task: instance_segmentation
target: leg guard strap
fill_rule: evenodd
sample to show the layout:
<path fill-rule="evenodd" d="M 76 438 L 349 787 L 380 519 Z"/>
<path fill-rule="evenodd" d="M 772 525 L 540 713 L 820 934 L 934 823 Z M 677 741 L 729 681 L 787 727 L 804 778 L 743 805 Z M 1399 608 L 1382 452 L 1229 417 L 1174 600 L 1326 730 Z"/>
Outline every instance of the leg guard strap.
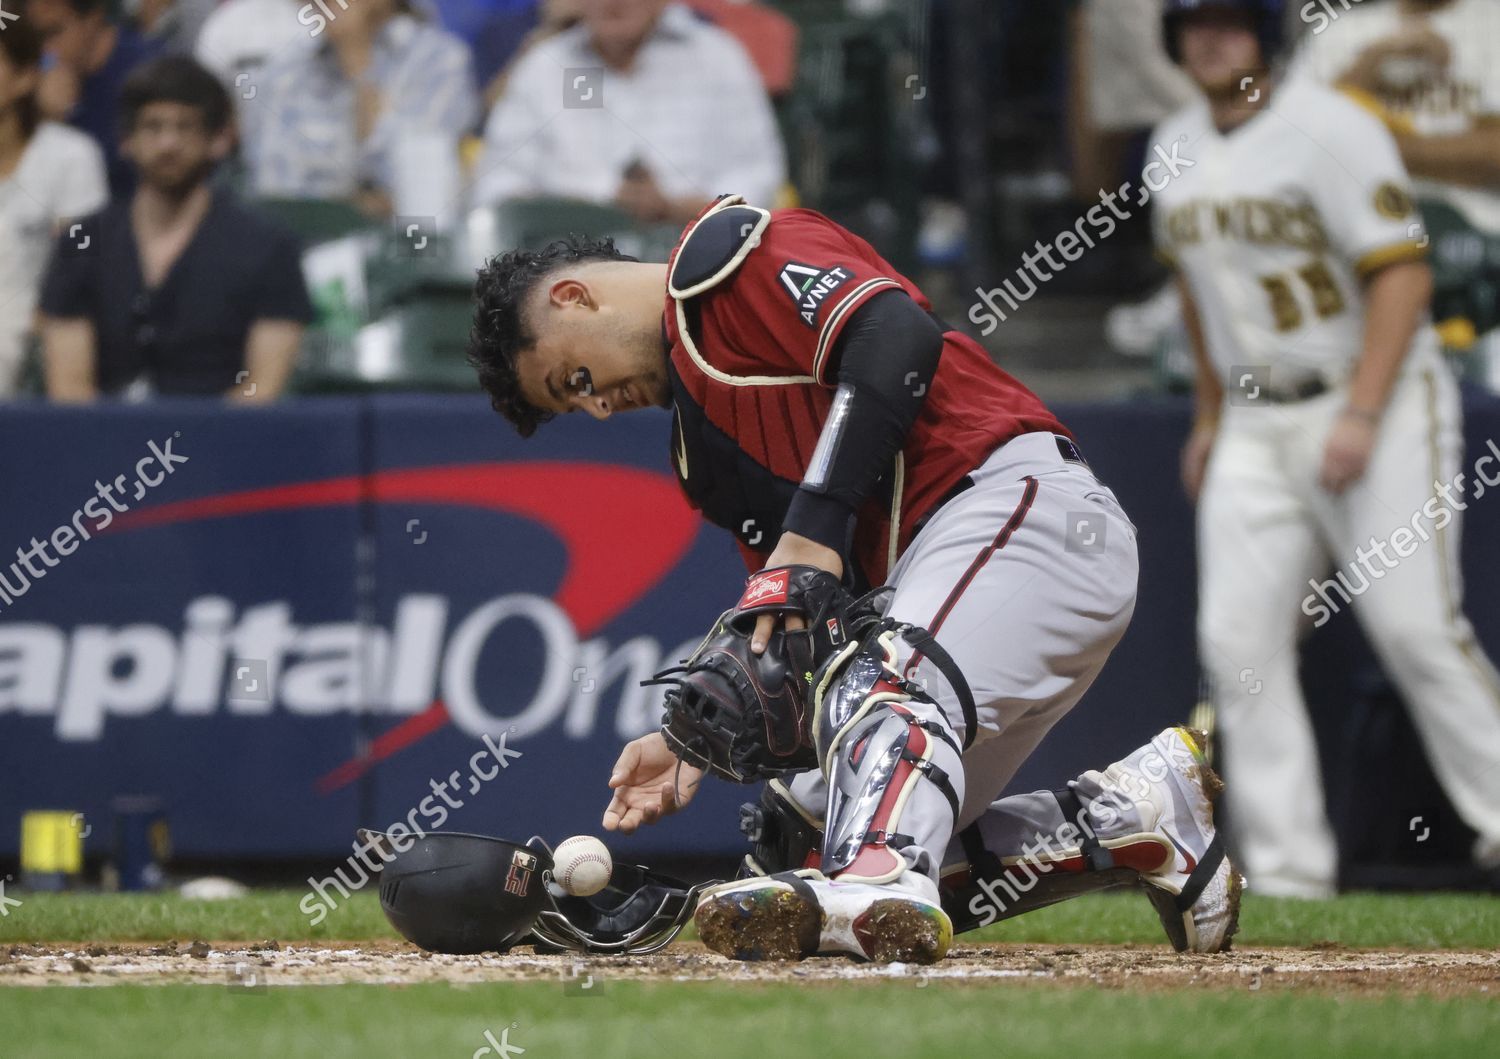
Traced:
<path fill-rule="evenodd" d="M 941 903 L 953 922 L 955 934 L 966 932 L 1086 894 L 1132 885 L 1140 879 L 1139 873 L 1129 868 L 1114 868 L 1102 871 L 1081 873 L 1056 873 L 1037 876 L 1027 880 L 1000 875 L 978 874 L 961 886 L 952 886 L 945 882 L 941 889 Z"/>
<path fill-rule="evenodd" d="M 948 801 L 955 820 L 959 814 L 959 803 L 948 773 L 930 760 L 924 759 L 913 754 L 907 748 L 902 755 L 902 760 L 907 762 L 934 784 Z"/>
<path fill-rule="evenodd" d="M 946 650 L 939 645 L 933 634 L 924 628 L 899 623 L 896 627 L 901 633 L 903 638 L 915 651 L 913 660 L 925 654 L 949 682 L 958 700 L 965 724 L 963 749 L 967 750 L 972 744 L 976 736 L 978 726 L 976 705 L 972 691 L 958 666 Z M 909 662 L 907 673 L 912 673 L 912 667 Z"/>
<path fill-rule="evenodd" d="M 789 884 L 793 889 L 813 906 L 817 908 L 818 904 L 816 892 L 806 879 L 793 870 L 775 874 L 770 878 Z"/>
<path fill-rule="evenodd" d="M 915 723 L 924 730 L 933 735 L 949 746 L 956 754 L 963 755 L 959 745 L 949 733 L 949 730 L 937 722 L 928 720 L 919 720 Z"/>
<path fill-rule="evenodd" d="M 1116 867 L 1112 853 L 1101 845 L 1090 824 L 1086 819 L 1086 812 L 1076 792 L 1069 786 L 1052 792 L 1066 821 L 1077 829 L 1080 837 L 1079 846 L 1089 871 L 1103 871 Z"/>
<path fill-rule="evenodd" d="M 1196 903 L 1203 890 L 1213 878 L 1225 856 L 1225 850 L 1221 832 L 1216 832 L 1208 848 L 1175 899 L 1177 910 L 1185 913 Z"/>

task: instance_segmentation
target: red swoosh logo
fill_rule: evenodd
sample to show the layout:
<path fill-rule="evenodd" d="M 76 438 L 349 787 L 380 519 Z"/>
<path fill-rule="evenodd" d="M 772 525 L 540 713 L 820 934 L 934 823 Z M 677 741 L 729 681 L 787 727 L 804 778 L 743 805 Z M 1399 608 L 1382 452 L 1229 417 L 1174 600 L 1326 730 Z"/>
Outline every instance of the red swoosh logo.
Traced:
<path fill-rule="evenodd" d="M 122 531 L 215 519 L 361 503 L 443 504 L 476 508 L 525 518 L 545 526 L 562 541 L 567 555 L 565 569 L 552 597 L 584 638 L 595 633 L 653 589 L 691 548 L 701 525 L 671 476 L 617 465 L 580 462 L 540 461 L 520 463 L 469 464 L 387 471 L 247 490 L 157 506 L 119 516 L 112 528 Z M 440 700 L 375 739 L 367 751 L 320 778 L 318 788 L 323 794 L 347 785 L 375 764 L 447 725 L 448 715 Z"/>
<path fill-rule="evenodd" d="M 1168 838 L 1185 859 L 1186 863 L 1185 873 L 1190 874 L 1196 869 L 1198 863 L 1197 859 L 1172 836 L 1167 834 Z"/>

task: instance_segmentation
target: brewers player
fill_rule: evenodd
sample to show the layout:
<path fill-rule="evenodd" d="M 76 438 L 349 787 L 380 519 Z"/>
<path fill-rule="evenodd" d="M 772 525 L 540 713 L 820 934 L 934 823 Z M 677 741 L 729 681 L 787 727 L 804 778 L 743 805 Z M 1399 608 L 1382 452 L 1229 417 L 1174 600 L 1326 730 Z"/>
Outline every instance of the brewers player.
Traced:
<path fill-rule="evenodd" d="M 1327 896 L 1336 884 L 1336 849 L 1325 811 L 1316 746 L 1297 678 L 1298 628 L 1351 606 L 1408 704 L 1443 786 L 1461 815 L 1478 831 L 1481 863 L 1500 859 L 1500 683 L 1460 610 L 1458 535 L 1462 496 L 1452 494 L 1462 452 L 1458 391 L 1443 362 L 1425 309 L 1432 285 L 1405 171 L 1389 133 L 1377 119 L 1343 96 L 1305 80 L 1276 81 L 1267 74 L 1281 9 L 1269 0 L 1167 0 L 1165 26 L 1169 48 L 1207 97 L 1161 124 L 1156 142 L 1180 141 L 1197 164 L 1157 195 L 1154 221 L 1159 249 L 1177 266 L 1189 332 L 1197 353 L 1196 421 L 1183 455 L 1184 484 L 1199 501 L 1200 656 L 1215 685 L 1239 849 L 1257 890 L 1291 896 Z"/>
<path fill-rule="evenodd" d="M 1045 836 L 1059 839 L 1043 857 L 1061 874 L 1117 865 L 1141 869 L 1174 943 L 1207 951 L 1226 947 L 1235 924 L 1239 881 L 1216 838 L 1205 770 L 1190 732 L 1172 728 L 1105 772 L 1088 772 L 1062 790 L 995 800 L 1018 767 L 1093 681 L 1130 620 L 1138 579 L 1134 529 L 1109 490 L 1090 471 L 1073 439 L 1036 396 L 994 364 L 981 346 L 935 317 L 925 296 L 862 240 L 811 210 L 764 210 L 730 195 L 715 202 L 687 229 L 667 265 L 635 262 L 603 242 L 571 240 L 494 259 L 479 274 L 472 358 L 495 407 L 527 435 L 556 414 L 580 412 L 600 419 L 651 405 L 673 409 L 671 462 L 689 500 L 710 520 L 736 535 L 751 571 L 806 563 L 841 575 L 850 586 L 894 585 L 888 616 L 930 629 L 967 679 L 978 708 L 968 720 L 951 686 L 901 641 L 896 659 L 820 772 L 803 773 L 779 790 L 789 813 L 827 825 L 821 870 L 731 884 L 700 906 L 735 909 L 730 933 L 708 942 L 727 955 L 749 959 L 843 952 L 878 960 L 935 960 L 947 950 L 953 926 L 939 904 L 939 867 L 976 873 Z M 660 733 L 627 744 L 613 772 L 605 827 L 629 832 L 685 805 L 703 773 L 677 760 Z M 899 693 L 895 674 L 910 675 L 931 690 L 935 703 Z"/>

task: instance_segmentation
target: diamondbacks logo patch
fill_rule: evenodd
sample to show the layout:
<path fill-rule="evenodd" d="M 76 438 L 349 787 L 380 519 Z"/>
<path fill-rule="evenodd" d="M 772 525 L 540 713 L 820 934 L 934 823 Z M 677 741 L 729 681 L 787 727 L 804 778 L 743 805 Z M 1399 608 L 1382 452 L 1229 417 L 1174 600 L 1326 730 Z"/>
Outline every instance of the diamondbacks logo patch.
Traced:
<path fill-rule="evenodd" d="M 510 867 L 504 885 L 504 890 L 513 895 L 523 897 L 528 894 L 532 875 L 538 861 L 534 855 L 518 849 L 513 855 Z"/>
<path fill-rule="evenodd" d="M 853 277 L 853 273 L 841 265 L 823 268 L 792 261 L 784 264 L 780 273 L 781 282 L 797 305 L 800 318 L 804 324 L 811 328 L 817 328 L 817 315 L 822 305 L 832 293 Z"/>

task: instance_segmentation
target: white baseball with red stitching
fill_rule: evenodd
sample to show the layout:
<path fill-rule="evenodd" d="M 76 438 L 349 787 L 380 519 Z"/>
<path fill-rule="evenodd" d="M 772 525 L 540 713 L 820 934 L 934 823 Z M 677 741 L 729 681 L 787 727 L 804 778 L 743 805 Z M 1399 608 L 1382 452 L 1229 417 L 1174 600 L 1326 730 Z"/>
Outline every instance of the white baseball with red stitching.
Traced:
<path fill-rule="evenodd" d="M 553 858 L 554 862 L 553 877 L 569 895 L 584 897 L 597 893 L 607 885 L 613 870 L 612 858 L 604 844 L 593 836 L 575 836 L 565 840 L 556 847 Z"/>

